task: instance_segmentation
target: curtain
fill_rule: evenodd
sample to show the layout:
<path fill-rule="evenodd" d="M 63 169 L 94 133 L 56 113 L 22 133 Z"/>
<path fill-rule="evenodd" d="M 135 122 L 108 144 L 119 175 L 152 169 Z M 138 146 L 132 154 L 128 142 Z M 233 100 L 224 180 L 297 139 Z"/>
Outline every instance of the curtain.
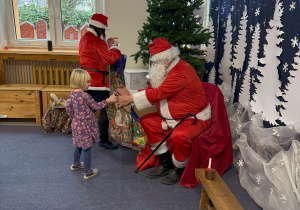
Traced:
<path fill-rule="evenodd" d="M 300 34 L 300 1 L 284 0 L 212 0 L 208 2 L 209 17 L 207 21 L 209 30 L 212 36 L 206 49 L 206 73 L 204 80 L 219 86 L 223 93 L 231 130 L 234 153 L 234 164 L 239 170 L 240 183 L 259 206 L 265 209 L 298 209 L 300 204 L 300 196 L 299 192 L 300 184 L 300 111 L 298 107 L 300 103 L 300 95 L 298 91 L 300 87 L 300 50 L 299 46 Z"/>

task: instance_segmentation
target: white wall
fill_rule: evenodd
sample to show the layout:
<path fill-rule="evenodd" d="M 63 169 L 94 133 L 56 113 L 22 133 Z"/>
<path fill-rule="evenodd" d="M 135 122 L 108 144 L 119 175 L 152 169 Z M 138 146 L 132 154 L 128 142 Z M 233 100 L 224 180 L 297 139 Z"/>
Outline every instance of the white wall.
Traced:
<path fill-rule="evenodd" d="M 148 13 L 146 12 L 147 8 L 147 0 L 105 0 L 105 14 L 108 18 L 108 25 L 111 29 L 107 31 L 107 37 L 119 37 L 118 41 L 120 42 L 120 47 L 122 54 L 127 55 L 126 69 L 148 69 L 148 65 L 145 67 L 139 58 L 137 65 L 134 60 L 130 55 L 134 54 L 139 50 L 139 46 L 136 44 L 138 39 L 138 30 L 141 30 L 143 25 L 147 20 Z"/>

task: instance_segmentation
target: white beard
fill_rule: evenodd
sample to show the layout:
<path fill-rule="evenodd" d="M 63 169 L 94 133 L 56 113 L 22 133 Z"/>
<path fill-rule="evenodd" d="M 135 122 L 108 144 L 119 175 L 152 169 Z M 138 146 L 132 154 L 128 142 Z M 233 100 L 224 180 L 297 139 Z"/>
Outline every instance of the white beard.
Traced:
<path fill-rule="evenodd" d="M 165 64 L 155 64 L 150 68 L 150 72 L 147 76 L 148 79 L 150 79 L 150 82 L 153 88 L 157 88 L 163 83 L 167 76 L 168 72 Z"/>

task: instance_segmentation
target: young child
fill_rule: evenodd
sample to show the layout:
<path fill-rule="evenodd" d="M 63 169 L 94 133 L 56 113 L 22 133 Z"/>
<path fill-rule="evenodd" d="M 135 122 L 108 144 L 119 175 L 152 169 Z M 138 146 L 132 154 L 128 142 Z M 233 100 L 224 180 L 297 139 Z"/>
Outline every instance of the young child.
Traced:
<path fill-rule="evenodd" d="M 105 100 L 98 103 L 87 93 L 85 92 L 88 88 L 90 83 L 91 78 L 90 74 L 86 71 L 81 69 L 74 69 L 71 74 L 70 81 L 70 86 L 74 89 L 68 97 L 66 104 L 66 111 L 72 120 L 71 129 L 72 127 L 73 146 L 75 146 L 74 157 L 74 162 L 71 166 L 71 170 L 75 170 L 84 168 L 84 179 L 88 179 L 98 174 L 98 169 L 91 169 L 91 147 L 93 143 L 100 141 L 99 136 L 99 131 L 98 122 L 93 111 L 101 109 L 105 107 L 110 103 L 117 102 L 117 98 L 114 94 Z M 82 150 L 84 154 L 84 162 L 79 162 Z"/>

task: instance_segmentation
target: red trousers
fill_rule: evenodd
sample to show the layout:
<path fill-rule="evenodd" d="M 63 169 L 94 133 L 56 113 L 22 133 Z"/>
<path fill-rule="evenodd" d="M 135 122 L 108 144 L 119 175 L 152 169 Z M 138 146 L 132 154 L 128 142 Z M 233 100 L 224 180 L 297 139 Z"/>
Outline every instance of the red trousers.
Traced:
<path fill-rule="evenodd" d="M 196 124 L 192 125 L 194 121 L 193 117 L 187 118 L 178 126 L 174 129 L 171 135 L 167 141 L 169 148 L 170 152 L 174 154 L 175 159 L 180 162 L 184 161 L 185 159 L 189 157 L 191 152 L 192 140 L 207 129 L 210 126 L 211 120 L 204 121 L 199 119 Z M 168 133 L 162 127 L 162 123 L 164 119 L 160 117 L 158 113 L 151 113 L 141 117 L 141 124 L 146 133 L 148 140 L 149 145 L 161 142 Z M 171 128 L 168 129 L 171 131 Z"/>

